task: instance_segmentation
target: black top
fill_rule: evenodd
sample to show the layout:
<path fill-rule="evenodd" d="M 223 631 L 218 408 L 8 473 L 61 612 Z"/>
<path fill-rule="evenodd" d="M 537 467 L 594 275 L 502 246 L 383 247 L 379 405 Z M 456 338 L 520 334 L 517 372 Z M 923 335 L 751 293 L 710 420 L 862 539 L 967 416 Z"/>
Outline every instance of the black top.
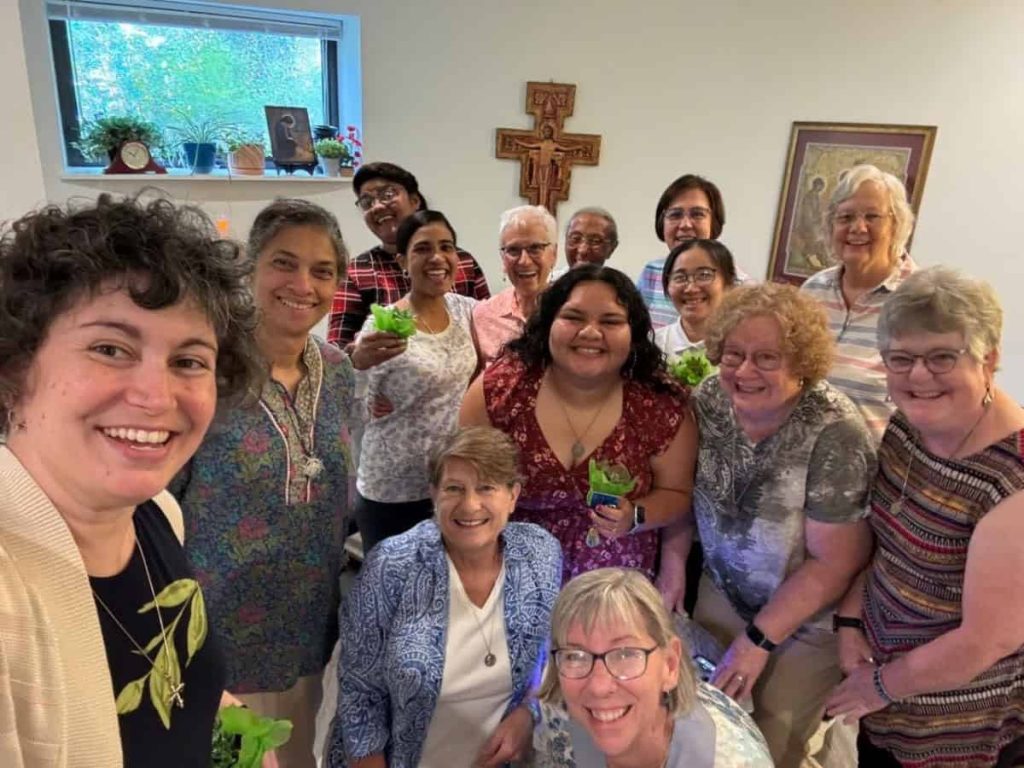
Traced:
<path fill-rule="evenodd" d="M 116 695 L 124 768 L 209 768 L 213 726 L 225 680 L 224 661 L 212 635 L 207 634 L 205 605 L 182 548 L 163 512 L 152 501 L 137 507 L 134 516 L 136 535 L 144 553 L 154 588 L 160 600 L 163 622 L 171 648 L 165 648 L 155 608 L 139 611 L 154 601 L 138 547 L 123 572 L 108 578 L 90 578 L 91 586 L 137 643 L 143 647 L 157 666 L 156 670 L 98 603 L 96 605 Z M 171 679 L 185 683 L 181 692 L 184 708 L 169 702 L 172 686 L 158 670 L 169 670 Z"/>

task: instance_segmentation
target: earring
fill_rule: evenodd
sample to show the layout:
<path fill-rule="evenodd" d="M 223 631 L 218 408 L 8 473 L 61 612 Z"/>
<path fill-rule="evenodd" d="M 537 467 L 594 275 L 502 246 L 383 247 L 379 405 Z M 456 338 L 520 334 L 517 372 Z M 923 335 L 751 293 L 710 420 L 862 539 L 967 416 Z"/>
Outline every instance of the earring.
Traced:
<path fill-rule="evenodd" d="M 661 697 L 661 705 L 667 708 L 670 706 L 671 700 L 671 696 L 669 691 L 663 691 Z"/>
<path fill-rule="evenodd" d="M 892 401 L 892 397 L 888 392 L 884 398 L 884 402 L 889 403 L 893 402 Z"/>
<path fill-rule="evenodd" d="M 994 401 L 994 396 L 992 392 L 991 386 L 990 384 L 986 386 L 986 391 L 983 397 L 982 402 L 983 407 L 988 407 Z"/>

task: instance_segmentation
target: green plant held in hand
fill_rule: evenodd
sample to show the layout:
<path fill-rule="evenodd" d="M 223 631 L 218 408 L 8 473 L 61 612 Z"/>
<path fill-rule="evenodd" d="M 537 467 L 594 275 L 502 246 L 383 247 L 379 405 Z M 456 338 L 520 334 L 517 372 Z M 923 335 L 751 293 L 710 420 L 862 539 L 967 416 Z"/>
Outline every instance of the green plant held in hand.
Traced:
<path fill-rule="evenodd" d="M 403 338 L 408 338 L 416 333 L 415 320 L 410 312 L 394 308 L 385 308 L 378 304 L 372 304 L 370 308 L 375 321 L 376 329 L 380 331 L 393 333 Z"/>
<path fill-rule="evenodd" d="M 316 141 L 314 147 L 316 154 L 320 157 L 330 159 L 338 159 L 344 164 L 351 164 L 352 159 L 352 155 L 347 145 L 343 142 L 337 139 L 326 138 Z"/>
<path fill-rule="evenodd" d="M 706 378 L 717 373 L 717 368 L 710 363 L 703 349 L 686 349 L 681 356 L 670 358 L 667 364 L 669 373 L 678 380 L 692 387 L 697 386 Z"/>
<path fill-rule="evenodd" d="M 135 116 L 121 115 L 104 117 L 84 123 L 80 140 L 73 144 L 87 158 L 107 160 L 109 154 L 128 141 L 139 141 L 154 149 L 162 145 L 163 139 L 160 130 L 154 123 Z"/>
<path fill-rule="evenodd" d="M 588 466 L 589 488 L 587 499 L 589 505 L 591 501 L 591 495 L 596 493 L 619 497 L 624 496 L 634 489 L 637 480 L 631 477 L 627 469 L 621 465 L 609 465 L 605 462 L 599 462 L 591 458 Z"/>
<path fill-rule="evenodd" d="M 288 742 L 292 731 L 292 722 L 259 716 L 245 707 L 231 706 L 220 710 L 215 726 L 211 755 L 210 768 L 259 768 L 264 755 Z"/>

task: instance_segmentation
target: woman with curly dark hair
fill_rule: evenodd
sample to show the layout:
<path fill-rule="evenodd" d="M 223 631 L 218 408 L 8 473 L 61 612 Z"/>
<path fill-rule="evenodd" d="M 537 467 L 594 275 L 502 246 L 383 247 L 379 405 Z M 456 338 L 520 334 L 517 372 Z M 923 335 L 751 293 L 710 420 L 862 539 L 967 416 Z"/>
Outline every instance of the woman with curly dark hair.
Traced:
<path fill-rule="evenodd" d="M 105 195 L 88 208 L 48 207 L 14 222 L 0 239 L 0 410 L 4 424 L 0 458 L 0 699 L 4 703 L 0 763 L 5 766 L 208 766 L 216 710 L 224 700 L 224 660 L 207 626 L 203 596 L 183 553 L 181 509 L 163 488 L 200 445 L 218 403 L 248 391 L 256 368 L 252 351 L 253 310 L 248 293 L 248 267 L 235 244 L 218 239 L 212 223 L 196 208 L 178 208 L 167 201 L 115 200 Z"/>
<path fill-rule="evenodd" d="M 524 486 L 516 507 L 516 520 L 538 523 L 553 533 L 563 546 L 563 580 L 602 565 L 638 568 L 653 577 L 659 530 L 681 516 L 689 508 L 697 440 L 695 424 L 687 406 L 687 393 L 668 378 L 660 351 L 653 341 L 649 314 L 635 286 L 623 273 L 611 268 L 589 265 L 573 268 L 543 292 L 522 336 L 506 346 L 510 353 L 489 368 L 470 388 L 462 405 L 462 423 L 492 425 L 510 434 L 527 458 Z M 587 504 L 590 464 L 622 468 L 635 482 L 632 490 L 608 503 Z"/>

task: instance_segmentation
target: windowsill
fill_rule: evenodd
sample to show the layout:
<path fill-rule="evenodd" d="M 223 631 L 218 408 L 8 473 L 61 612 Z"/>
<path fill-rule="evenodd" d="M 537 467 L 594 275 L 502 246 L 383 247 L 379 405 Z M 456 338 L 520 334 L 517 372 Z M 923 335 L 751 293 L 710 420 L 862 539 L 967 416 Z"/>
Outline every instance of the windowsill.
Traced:
<path fill-rule="evenodd" d="M 261 176 L 253 176 L 232 174 L 220 168 L 209 174 L 193 174 L 177 169 L 169 169 L 166 174 L 147 173 L 129 174 L 103 174 L 101 168 L 89 169 L 65 170 L 60 176 L 61 180 L 67 182 L 99 181 L 136 182 L 142 181 L 155 183 L 174 182 L 232 183 L 237 182 L 250 183 L 254 182 L 261 183 L 271 182 L 284 183 L 308 183 L 347 184 L 352 182 L 352 176 L 327 177 L 323 176 L 310 176 L 303 171 L 292 174 L 269 172 Z"/>

